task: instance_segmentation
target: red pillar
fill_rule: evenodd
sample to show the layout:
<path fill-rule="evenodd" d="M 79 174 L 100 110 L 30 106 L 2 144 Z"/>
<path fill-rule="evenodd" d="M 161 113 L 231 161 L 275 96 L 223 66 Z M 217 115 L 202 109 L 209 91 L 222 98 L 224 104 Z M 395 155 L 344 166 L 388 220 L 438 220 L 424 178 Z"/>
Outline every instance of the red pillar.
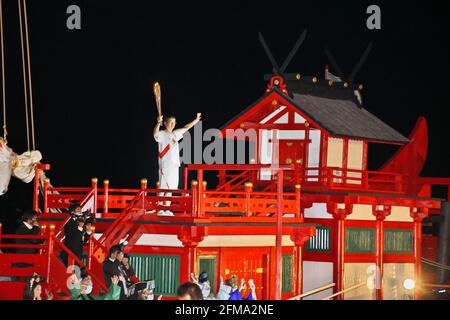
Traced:
<path fill-rule="evenodd" d="M 341 207 L 338 203 L 330 202 L 327 205 L 327 211 L 332 214 L 337 223 L 336 224 L 336 229 L 335 252 L 336 256 L 334 270 L 334 280 L 336 284 L 334 288 L 334 293 L 344 290 L 344 277 L 345 255 L 345 218 L 351 213 L 353 208 L 353 204 L 346 203 Z M 344 299 L 344 295 L 342 294 L 336 297 L 339 301 Z"/>
<path fill-rule="evenodd" d="M 383 300 L 383 284 L 384 262 L 383 260 L 384 256 L 384 221 L 387 216 L 391 214 L 391 206 L 387 205 L 372 205 L 372 211 L 373 215 L 377 218 L 376 227 L 376 244 L 375 242 L 376 250 L 376 266 L 378 271 L 376 274 L 376 281 L 376 300 Z"/>
<path fill-rule="evenodd" d="M 276 241 L 275 264 L 275 289 L 274 300 L 281 300 L 282 270 L 282 227 L 283 205 L 283 181 L 284 177 L 283 175 L 283 171 L 278 169 L 277 192 L 277 207 L 276 218 L 277 216 L 276 225 Z"/>
<path fill-rule="evenodd" d="M 298 229 L 297 228 L 291 236 L 291 240 L 295 243 L 294 260 L 294 271 L 296 275 L 295 284 L 295 290 L 294 292 L 295 296 L 299 295 L 303 293 L 303 254 L 304 244 L 308 241 L 312 234 L 306 234 Z"/>
<path fill-rule="evenodd" d="M 186 249 L 187 253 L 187 265 L 182 268 L 181 272 L 186 272 L 187 276 L 187 279 L 190 279 L 190 274 L 194 271 L 196 252 L 196 248 L 201 241 L 203 241 L 205 234 L 205 227 L 182 227 L 178 238 Z M 185 278 L 183 275 L 180 275 L 180 279 Z"/>
<path fill-rule="evenodd" d="M 415 300 L 420 299 L 420 293 L 419 295 L 418 285 L 421 281 L 422 271 L 421 263 L 422 247 L 422 220 L 427 217 L 429 212 L 428 208 L 420 208 L 410 207 L 410 215 L 414 221 L 414 248 L 415 270 L 415 283 L 416 281 Z"/>

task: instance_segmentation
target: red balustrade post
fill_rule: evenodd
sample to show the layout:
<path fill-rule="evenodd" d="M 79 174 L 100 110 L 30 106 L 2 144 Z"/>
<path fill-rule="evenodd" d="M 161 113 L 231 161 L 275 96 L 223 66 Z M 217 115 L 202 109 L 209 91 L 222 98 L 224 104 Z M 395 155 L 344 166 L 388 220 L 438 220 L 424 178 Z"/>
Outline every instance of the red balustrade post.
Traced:
<path fill-rule="evenodd" d="M 48 249 L 47 264 L 47 268 L 46 281 L 48 285 L 50 282 L 50 273 L 52 268 L 51 263 L 51 258 L 54 252 L 54 243 L 55 229 L 55 225 L 51 224 L 49 227 Z"/>
<path fill-rule="evenodd" d="M 40 227 L 40 231 L 39 235 L 41 236 L 45 236 L 46 232 L 46 225 L 41 225 Z M 45 250 L 46 249 L 40 249 L 39 252 L 41 254 L 43 254 Z"/>
<path fill-rule="evenodd" d="M 148 180 L 146 178 L 142 178 L 140 182 L 140 188 L 142 192 L 142 209 L 144 210 L 146 209 L 145 204 L 145 197 L 147 194 L 146 190 L 147 188 Z"/>
<path fill-rule="evenodd" d="M 48 178 L 47 177 L 44 181 L 43 200 L 43 213 L 47 213 L 48 211 L 48 190 L 50 183 L 50 179 Z"/>
<path fill-rule="evenodd" d="M 203 215 L 202 209 L 203 197 L 203 170 L 199 169 L 201 170 L 198 170 L 198 210 L 196 216 L 199 217 Z"/>
<path fill-rule="evenodd" d="M 252 182 L 246 182 L 245 185 L 245 193 L 246 191 L 245 198 L 245 214 L 246 216 L 250 216 L 251 215 L 250 208 L 250 201 L 252 189 L 253 185 Z"/>
<path fill-rule="evenodd" d="M 300 184 L 296 184 L 295 186 L 296 202 L 295 209 L 296 207 L 295 217 L 297 218 L 304 218 L 302 217 L 301 206 L 301 186 Z M 303 219 L 302 220 L 303 223 Z"/>
<path fill-rule="evenodd" d="M 206 196 L 205 191 L 206 193 L 207 187 L 207 181 L 203 181 L 202 184 L 202 188 L 198 188 L 202 190 L 201 195 L 201 199 L 199 205 L 199 215 L 200 217 L 204 215 L 203 208 L 204 204 L 204 200 Z"/>
<path fill-rule="evenodd" d="M 96 178 L 92 178 L 91 181 L 91 186 L 94 190 L 94 198 L 93 213 L 97 218 L 97 202 L 98 184 L 98 179 Z"/>
<path fill-rule="evenodd" d="M 192 216 L 194 217 L 198 217 L 198 210 L 197 206 L 198 200 L 198 196 L 197 192 L 198 186 L 198 182 L 195 180 L 193 180 L 192 182 L 191 180 L 192 198 Z"/>
<path fill-rule="evenodd" d="M 188 168 L 189 167 L 185 166 L 183 171 L 184 179 L 184 190 L 187 191 L 188 183 Z"/>
<path fill-rule="evenodd" d="M 92 257 L 94 253 L 94 241 L 92 238 L 94 237 L 95 231 L 95 226 L 91 226 L 91 237 L 89 240 L 88 252 L 87 267 L 88 270 L 91 270 L 92 266 Z"/>
<path fill-rule="evenodd" d="M 37 212 L 39 212 L 39 192 L 40 194 L 39 187 L 39 181 L 41 169 L 40 170 L 38 166 L 35 167 L 34 185 L 33 204 L 33 210 Z"/>
<path fill-rule="evenodd" d="M 103 182 L 104 192 L 104 197 L 103 212 L 104 214 L 109 212 L 109 180 L 105 179 Z"/>

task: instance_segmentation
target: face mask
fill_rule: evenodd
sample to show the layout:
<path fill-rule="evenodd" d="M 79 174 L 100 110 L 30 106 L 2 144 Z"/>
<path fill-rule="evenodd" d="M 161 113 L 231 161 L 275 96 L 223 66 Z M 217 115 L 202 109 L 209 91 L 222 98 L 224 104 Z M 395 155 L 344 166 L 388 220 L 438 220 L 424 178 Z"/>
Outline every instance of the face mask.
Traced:
<path fill-rule="evenodd" d="M 146 300 L 154 300 L 154 295 L 152 294 L 153 295 L 148 295 Z"/>
<path fill-rule="evenodd" d="M 87 285 L 89 286 L 86 286 L 85 294 L 90 294 L 92 292 L 93 286 L 91 285 Z"/>
<path fill-rule="evenodd" d="M 207 298 L 210 294 L 211 289 L 209 287 L 208 289 L 204 289 L 202 290 L 202 294 L 204 298 Z"/>

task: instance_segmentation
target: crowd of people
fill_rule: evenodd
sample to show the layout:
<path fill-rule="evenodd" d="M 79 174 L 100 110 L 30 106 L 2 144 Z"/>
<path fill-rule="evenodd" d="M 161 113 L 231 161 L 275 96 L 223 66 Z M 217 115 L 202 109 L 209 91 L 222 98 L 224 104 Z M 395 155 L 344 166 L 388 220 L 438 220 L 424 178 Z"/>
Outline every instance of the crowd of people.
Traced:
<path fill-rule="evenodd" d="M 93 282 L 90 275 L 86 272 L 85 268 L 81 268 L 82 272 L 78 276 L 74 274 L 69 277 L 68 286 L 71 300 L 154 300 L 155 280 L 140 281 L 130 263 L 130 256 L 124 252 L 124 244 L 119 244 L 111 247 L 108 255 L 102 264 L 103 276 L 107 291 L 99 295 L 93 295 Z M 206 272 L 201 272 L 199 276 L 191 274 L 191 280 L 180 285 L 177 290 L 177 299 L 182 300 L 257 300 L 256 292 L 253 280 L 238 279 L 237 275 L 233 275 L 224 282 L 220 276 L 220 285 L 216 293 L 211 292 L 212 288 Z M 87 244 L 91 235 L 91 228 L 95 221 L 89 212 L 83 212 L 79 203 L 69 206 L 70 218 L 64 226 L 64 237 L 63 241 L 68 250 L 61 250 L 59 257 L 64 264 L 68 267 L 70 251 L 79 260 L 74 263 L 80 266 L 83 256 L 83 246 Z M 16 235 L 39 235 L 41 229 L 38 220 L 38 214 L 33 211 L 25 211 L 16 230 Z M 36 274 L 26 279 L 21 278 L 25 283 L 23 298 L 27 300 L 42 300 L 43 290 L 42 276 Z M 28 238 L 16 238 L 16 244 L 23 245 L 33 245 L 40 244 L 45 240 Z M 35 248 L 28 248 L 22 246 L 16 249 L 16 253 L 27 254 L 34 254 L 40 252 Z M 47 300 L 53 299 L 53 295 L 45 287 L 45 296 Z M 247 297 L 243 297 L 242 292 L 247 291 L 247 283 L 250 291 Z M 156 299 L 162 299 L 161 295 Z"/>
<path fill-rule="evenodd" d="M 198 278 L 195 274 L 191 274 L 192 281 L 184 282 L 177 290 L 177 299 L 180 300 L 257 300 L 256 289 L 253 279 L 249 279 L 248 282 L 249 288 L 251 292 L 249 294 L 246 298 L 242 296 L 242 292 L 246 290 L 246 281 L 242 278 L 240 282 L 237 275 L 232 275 L 225 283 L 222 277 L 220 277 L 220 288 L 215 296 L 211 291 L 211 285 L 208 279 L 208 276 L 206 272 L 202 272 Z"/>

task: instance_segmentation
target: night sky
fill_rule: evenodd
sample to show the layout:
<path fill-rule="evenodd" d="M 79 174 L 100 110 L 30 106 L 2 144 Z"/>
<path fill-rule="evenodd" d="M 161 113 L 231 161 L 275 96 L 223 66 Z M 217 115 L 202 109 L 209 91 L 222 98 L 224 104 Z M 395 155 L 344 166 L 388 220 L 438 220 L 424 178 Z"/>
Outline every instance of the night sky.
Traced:
<path fill-rule="evenodd" d="M 429 126 L 429 154 L 422 176 L 450 176 L 449 80 L 450 75 L 448 11 L 432 1 L 257 1 L 221 2 L 171 1 L 41 0 L 28 0 L 28 9 L 35 118 L 36 145 L 43 155 L 43 162 L 52 164 L 52 169 L 47 174 L 55 186 L 88 186 L 91 178 L 110 179 L 110 187 L 137 187 L 140 178 L 147 177 L 153 186 L 157 178 L 157 146 L 151 135 L 157 114 L 152 89 L 153 81 L 159 81 L 162 87 L 162 105 L 165 114 L 176 114 L 180 126 L 194 119 L 196 111 L 203 113 L 203 128 L 217 128 L 263 95 L 266 84 L 262 77 L 273 69 L 258 40 L 258 31 L 262 32 L 280 65 L 303 30 L 308 29 L 308 37 L 285 72 L 323 77 L 325 65 L 329 63 L 324 53 L 325 46 L 329 47 L 344 72 L 349 74 L 369 42 L 373 41 L 373 50 L 356 78 L 356 82 L 364 84 L 363 98 L 367 109 L 407 137 L 420 116 L 425 116 Z M 17 0 L 3 1 L 6 57 L 8 135 L 9 145 L 18 153 L 26 152 L 26 133 Z M 6 219 L 5 228 L 11 229 L 18 215 L 17 210 L 31 207 L 33 188 L 12 177 L 8 193 L 0 198 L 0 217 Z M 82 29 L 73 31 L 66 29 L 66 8 L 72 4 L 80 5 L 82 15 Z M 382 14 L 382 29 L 373 31 L 366 28 L 366 8 L 371 4 L 380 5 Z M 386 160 L 395 148 L 369 148 L 370 166 L 375 168 Z"/>

